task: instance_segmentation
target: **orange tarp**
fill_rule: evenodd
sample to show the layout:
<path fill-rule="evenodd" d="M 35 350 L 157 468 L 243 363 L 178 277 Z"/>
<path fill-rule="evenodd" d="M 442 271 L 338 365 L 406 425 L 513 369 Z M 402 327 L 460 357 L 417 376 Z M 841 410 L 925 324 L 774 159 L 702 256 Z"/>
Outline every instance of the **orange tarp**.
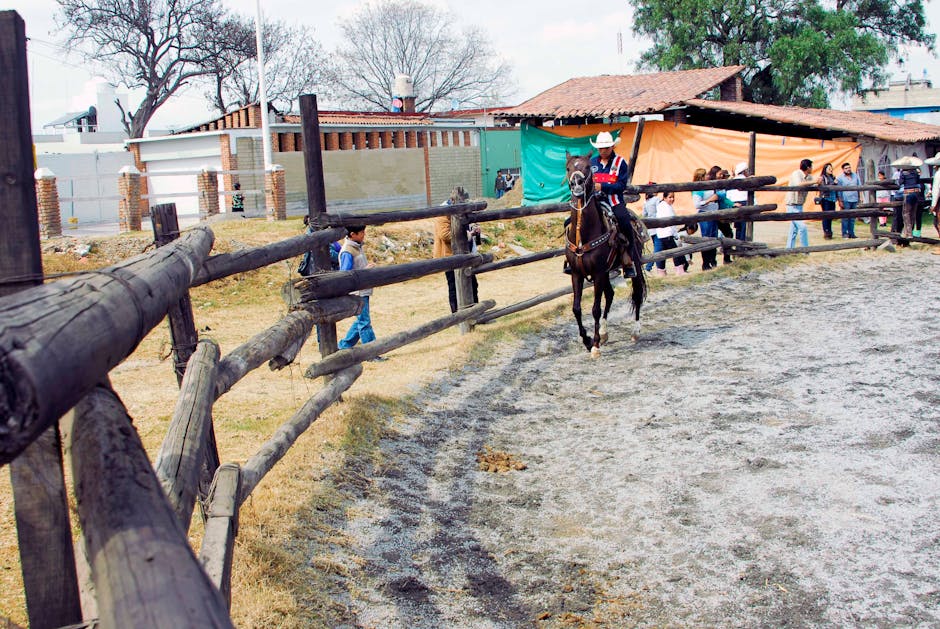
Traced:
<path fill-rule="evenodd" d="M 644 184 L 650 181 L 661 183 L 690 182 L 695 169 L 719 165 L 733 174 L 734 165 L 748 159 L 749 133 L 659 121 L 646 121 L 635 172 L 632 180 L 633 184 Z M 813 177 L 818 178 L 824 164 L 828 162 L 833 164 L 835 173 L 839 175 L 841 164 L 848 162 L 856 170 L 861 154 L 861 146 L 855 142 L 820 140 L 758 134 L 756 140 L 756 175 L 775 175 L 778 185 L 786 185 L 792 172 L 797 169 L 801 160 L 806 157 L 813 161 Z M 621 140 L 615 151 L 625 158 L 629 158 L 637 123 L 624 123 L 615 125 L 585 125 L 542 128 L 542 130 L 566 137 L 595 136 L 598 132 L 620 130 Z M 756 203 L 777 203 L 779 211 L 783 211 L 784 192 L 758 192 L 756 196 Z M 678 213 L 685 214 L 694 212 L 690 193 L 677 193 L 675 206 Z M 814 210 L 811 193 L 804 207 L 808 211 Z M 630 204 L 635 208 L 643 204 Z"/>

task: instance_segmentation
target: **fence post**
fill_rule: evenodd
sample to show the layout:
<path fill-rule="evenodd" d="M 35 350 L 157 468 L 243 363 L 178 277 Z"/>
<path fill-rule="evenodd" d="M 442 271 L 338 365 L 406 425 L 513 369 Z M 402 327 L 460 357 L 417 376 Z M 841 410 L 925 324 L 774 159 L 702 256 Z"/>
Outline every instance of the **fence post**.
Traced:
<path fill-rule="evenodd" d="M 451 215 L 451 245 L 453 255 L 467 254 L 471 252 L 467 236 L 467 230 L 468 224 L 466 216 L 462 214 Z M 471 277 L 464 273 L 464 268 L 459 268 L 455 270 L 458 310 L 468 307 L 473 305 Z M 473 324 L 468 321 L 464 321 L 459 324 L 461 335 L 473 331 Z"/>
<path fill-rule="evenodd" d="M 267 205 L 270 213 L 268 217 L 269 220 L 287 220 L 286 203 L 286 186 L 285 171 L 283 166 L 274 164 L 270 170 L 265 172 L 265 186 Z"/>
<path fill-rule="evenodd" d="M 211 216 L 219 214 L 218 177 L 217 171 L 207 166 L 203 166 L 197 176 L 198 203 L 200 220 L 206 220 Z M 174 217 L 175 215 L 175 205 L 174 207 Z"/>
<path fill-rule="evenodd" d="M 119 202 L 119 232 L 140 231 L 142 227 L 140 210 L 141 200 L 141 176 L 138 170 L 132 166 L 124 166 L 119 171 L 118 190 L 122 198 Z"/>
<path fill-rule="evenodd" d="M 81 610 L 65 487 L 59 432 L 56 425 L 48 429 L 10 464 L 21 566 L 30 626 L 37 628 L 55 627 L 81 622 Z M 0 222 L 4 227 L 0 235 L 0 297 L 42 284 L 42 266 L 29 106 L 25 24 L 16 11 L 0 11 L 0 74 L 7 77 L 7 89 L 0 92 L 0 159 Z"/>
<path fill-rule="evenodd" d="M 304 159 L 307 188 L 309 225 L 315 230 L 324 229 L 322 215 L 327 211 L 322 155 L 321 138 L 319 127 L 317 99 L 316 95 L 306 94 L 300 96 L 300 103 Z M 317 323 L 320 355 L 324 357 L 336 352 L 338 348 L 335 322 L 323 324 Z M 330 264 L 329 245 L 312 249 L 315 271 L 327 271 L 331 268 Z"/>
<path fill-rule="evenodd" d="M 195 351 L 198 341 L 198 334 L 196 330 L 189 291 L 177 303 L 171 306 L 167 314 L 170 331 L 175 374 L 179 385 L 181 385 L 188 361 Z M 163 246 L 180 237 L 175 203 L 154 205 L 151 209 L 151 221 L 157 247 Z M 200 498 L 206 498 L 211 481 L 220 462 L 212 423 L 210 421 L 205 466 L 200 481 L 199 494 Z"/>
<path fill-rule="evenodd" d="M 40 168 L 35 171 L 36 187 L 36 193 L 38 204 L 39 227 L 42 237 L 47 238 L 62 236 L 60 205 L 57 188 L 56 175 L 48 168 Z"/>

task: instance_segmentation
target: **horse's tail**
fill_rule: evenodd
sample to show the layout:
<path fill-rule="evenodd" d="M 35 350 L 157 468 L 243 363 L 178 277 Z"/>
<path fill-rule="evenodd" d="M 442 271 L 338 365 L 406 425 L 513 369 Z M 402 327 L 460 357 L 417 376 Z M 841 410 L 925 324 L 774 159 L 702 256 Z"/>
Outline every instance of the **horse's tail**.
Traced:
<path fill-rule="evenodd" d="M 647 295 L 648 287 L 642 263 L 642 244 L 636 231 L 635 226 L 631 224 L 632 237 L 628 239 L 628 244 L 630 257 L 634 264 L 636 275 L 632 280 L 632 292 L 631 297 L 633 310 L 636 321 L 639 321 L 641 308 Z"/>

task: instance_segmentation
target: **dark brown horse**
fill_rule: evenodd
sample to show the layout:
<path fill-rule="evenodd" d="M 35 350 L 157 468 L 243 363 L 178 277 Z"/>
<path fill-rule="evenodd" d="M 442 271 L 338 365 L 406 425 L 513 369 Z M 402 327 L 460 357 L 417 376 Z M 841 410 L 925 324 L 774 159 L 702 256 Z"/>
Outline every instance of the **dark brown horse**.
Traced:
<path fill-rule="evenodd" d="M 617 222 L 613 215 L 606 216 L 594 192 L 594 182 L 590 156 L 567 155 L 566 169 L 568 186 L 571 192 L 571 217 L 566 233 L 566 257 L 570 267 L 573 292 L 572 310 L 579 328 L 579 333 L 586 348 L 596 357 L 600 355 L 600 345 L 608 340 L 607 317 L 615 294 L 610 277 L 611 271 L 618 270 L 628 260 L 632 261 L 637 274 L 632 279 L 632 298 L 635 320 L 633 340 L 638 337 L 640 326 L 640 310 L 646 294 L 646 282 L 640 262 L 641 258 L 636 233 L 628 234 L 625 242 L 619 237 Z M 592 310 L 594 321 L 594 336 L 589 337 L 582 323 L 581 301 L 585 279 L 594 283 L 594 302 Z M 601 296 L 606 300 L 601 310 Z"/>

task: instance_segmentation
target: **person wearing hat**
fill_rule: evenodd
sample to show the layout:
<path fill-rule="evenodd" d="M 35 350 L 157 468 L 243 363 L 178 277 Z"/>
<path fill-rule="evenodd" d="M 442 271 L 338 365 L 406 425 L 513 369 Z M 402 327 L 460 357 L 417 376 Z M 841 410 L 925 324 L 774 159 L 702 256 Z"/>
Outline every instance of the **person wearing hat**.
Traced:
<path fill-rule="evenodd" d="M 934 157 L 924 160 L 925 164 L 935 169 L 932 181 L 931 192 L 931 202 L 930 211 L 934 216 L 934 225 L 940 237 L 940 222 L 938 222 L 940 209 L 940 151 Z M 936 247 L 930 252 L 936 255 L 940 255 L 940 247 Z"/>
<path fill-rule="evenodd" d="M 890 164 L 899 171 L 898 184 L 903 193 L 903 204 L 901 213 L 895 212 L 895 220 L 891 230 L 896 232 L 900 231 L 902 238 L 908 239 L 912 237 L 916 228 L 918 237 L 920 233 L 920 225 L 915 225 L 919 216 L 919 212 L 921 189 L 919 168 L 924 164 L 923 160 L 913 156 L 905 156 Z"/>
<path fill-rule="evenodd" d="M 598 155 L 590 159 L 595 178 L 595 193 L 603 197 L 603 201 L 609 204 L 613 213 L 618 221 L 621 233 L 627 237 L 632 259 L 632 252 L 636 251 L 634 244 L 634 231 L 631 222 L 631 216 L 624 202 L 623 194 L 626 187 L 629 167 L 627 161 L 615 153 L 613 147 L 620 142 L 620 138 L 613 138 L 612 134 L 606 131 L 597 134 L 596 140 L 590 140 L 591 145 L 598 150 Z M 636 277 L 636 264 L 632 262 L 628 265 L 624 265 L 624 277 Z"/>

